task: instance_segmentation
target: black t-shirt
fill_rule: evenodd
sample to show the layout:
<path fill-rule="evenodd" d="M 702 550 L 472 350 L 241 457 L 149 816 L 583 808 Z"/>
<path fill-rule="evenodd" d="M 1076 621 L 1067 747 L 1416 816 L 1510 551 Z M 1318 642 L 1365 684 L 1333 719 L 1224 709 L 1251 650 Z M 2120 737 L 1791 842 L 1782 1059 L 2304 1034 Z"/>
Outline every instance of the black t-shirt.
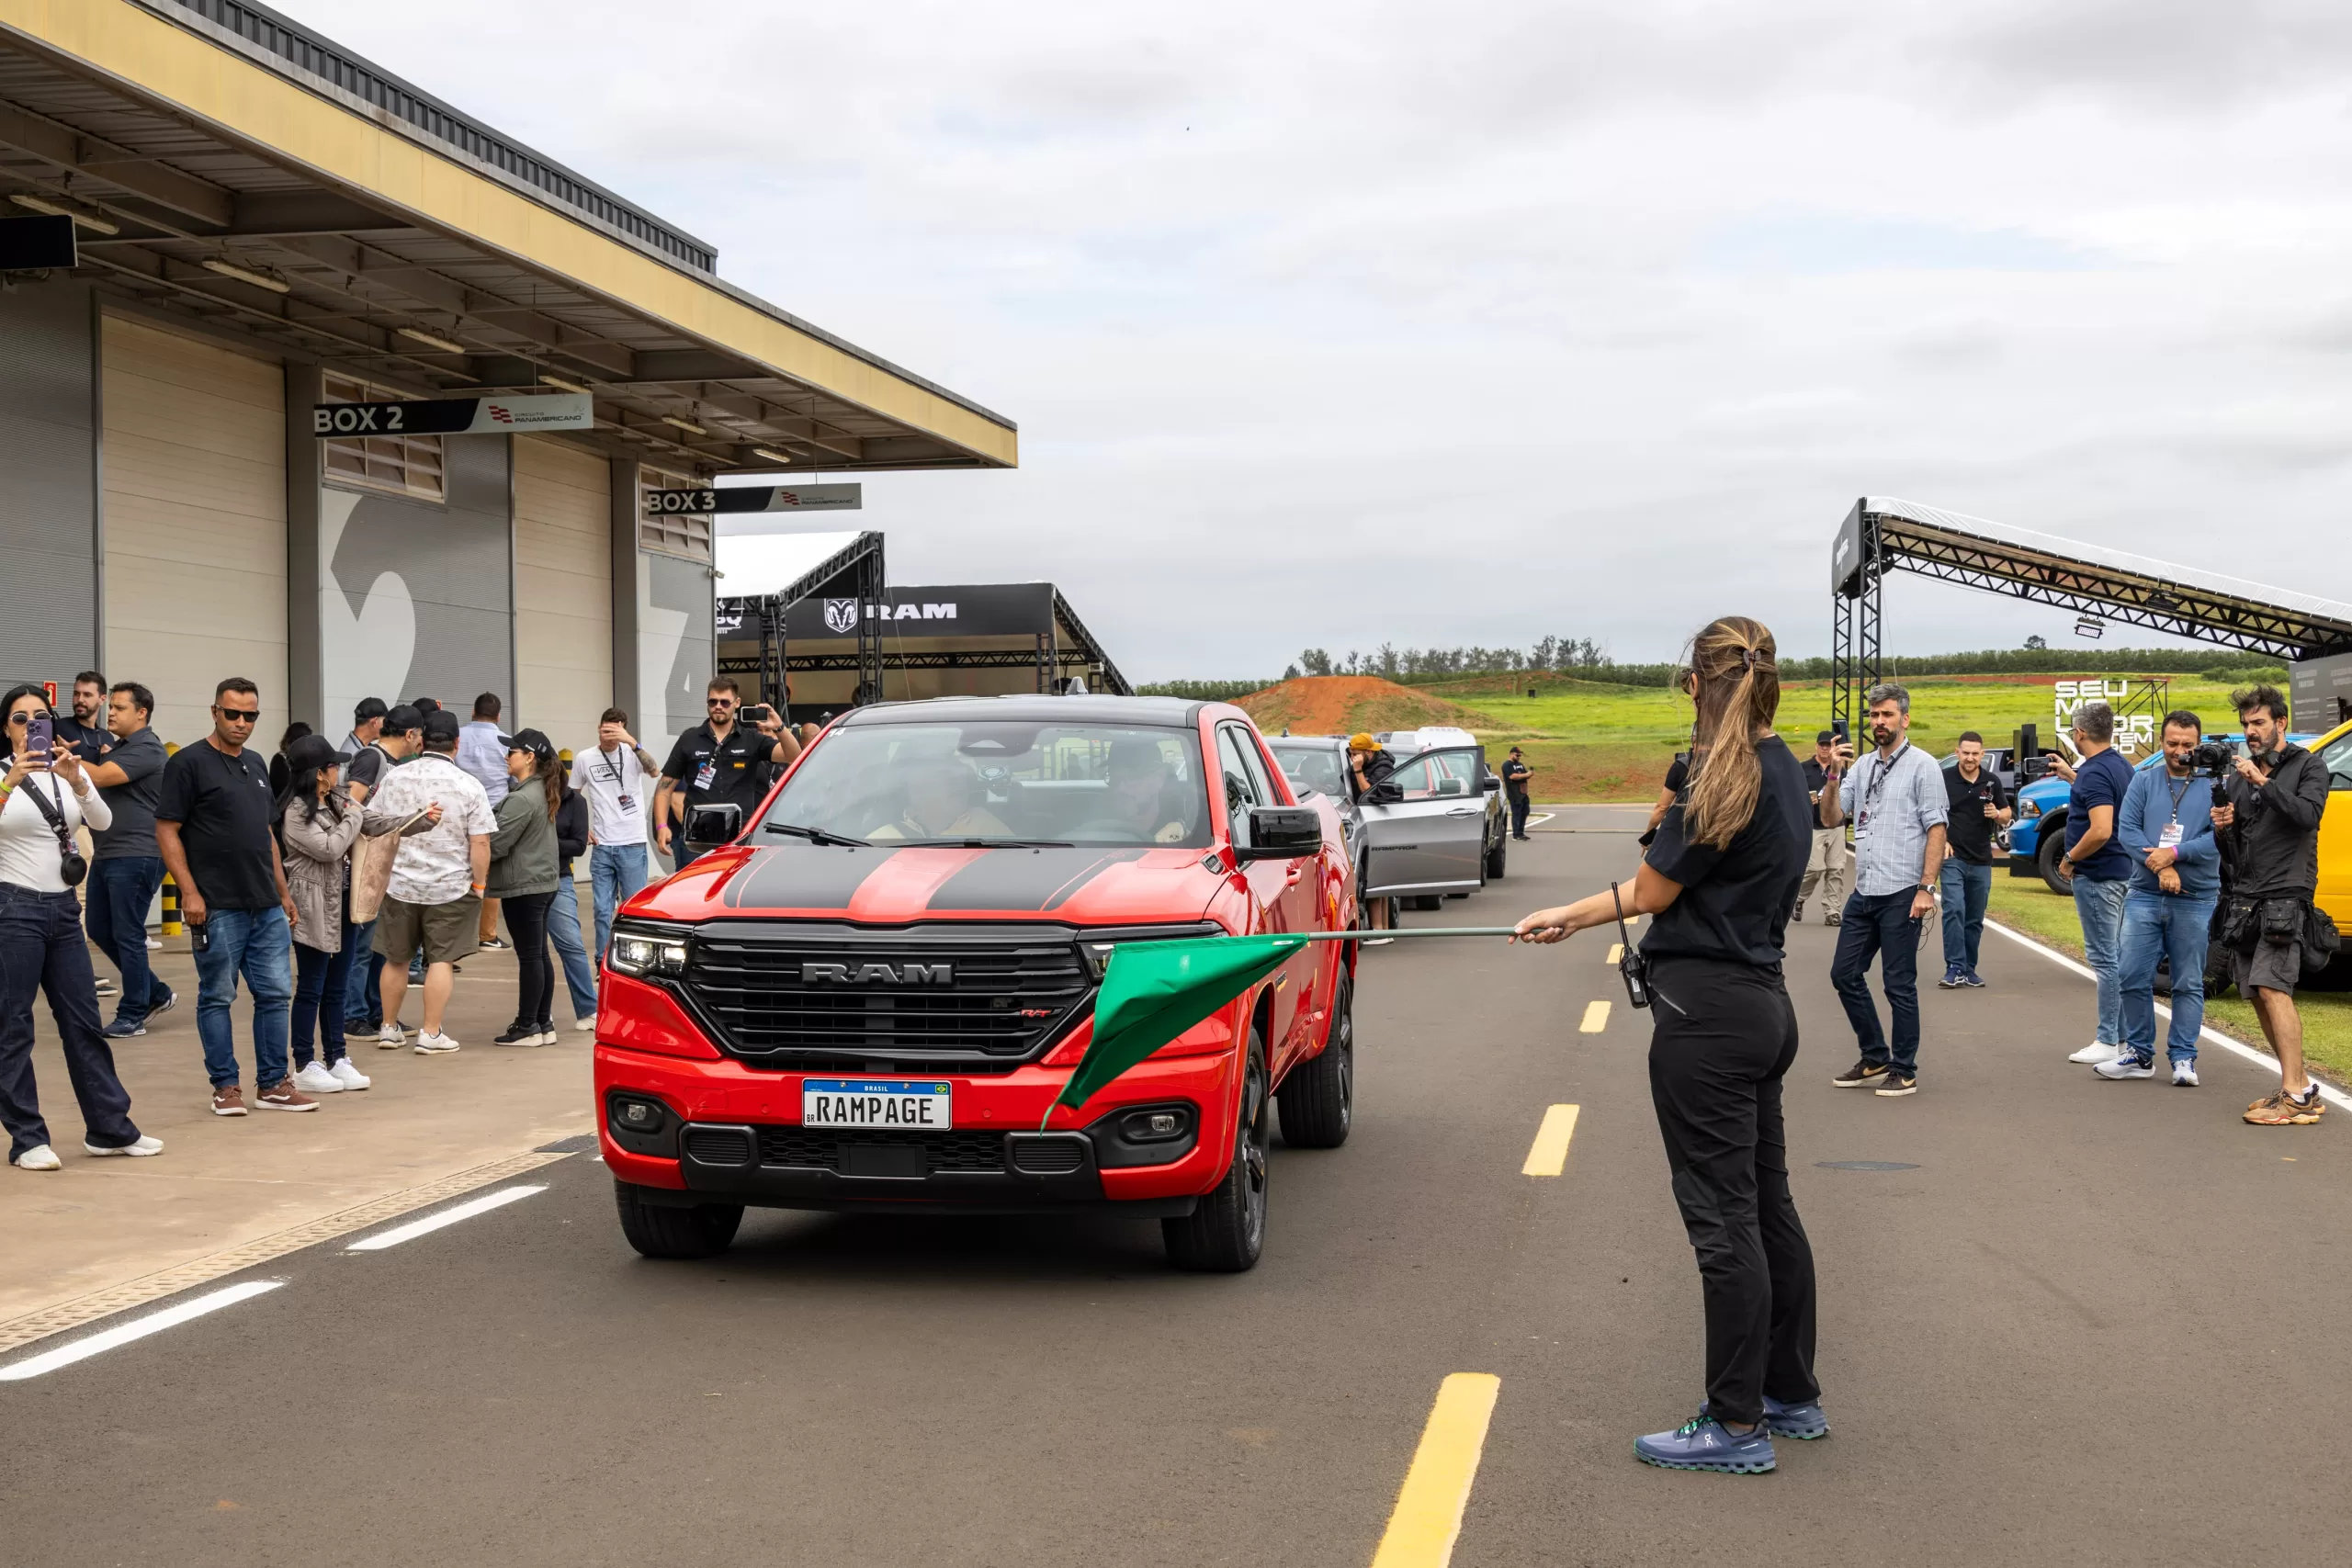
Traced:
<path fill-rule="evenodd" d="M 661 772 L 673 782 L 688 806 L 731 802 L 740 806 L 748 818 L 763 797 L 763 774 L 758 764 L 771 753 L 776 742 L 753 728 L 740 724 L 732 728 L 723 742 L 716 739 L 707 723 L 680 736 Z"/>
<path fill-rule="evenodd" d="M 1688 754 L 1678 753 L 1674 758 L 1664 778 L 1662 786 L 1665 791 L 1678 795 L 1686 787 L 1689 776 Z"/>
<path fill-rule="evenodd" d="M 1992 864 L 1992 840 L 1996 823 L 1984 815 L 1982 807 L 1987 803 L 1999 809 L 2009 804 L 2007 793 L 1990 769 L 1981 769 L 1974 784 L 1968 783 L 1956 765 L 1943 770 L 1949 810 L 1946 839 L 1952 857 L 1973 864 Z"/>
<path fill-rule="evenodd" d="M 1697 957 L 1776 968 L 1782 961 L 1785 927 L 1801 885 L 1811 845 L 1811 808 L 1800 766 L 1785 746 L 1774 742 L 1758 746 L 1759 792 L 1751 821 L 1723 849 L 1693 844 L 1685 839 L 1686 800 L 1669 807 L 1645 860 L 1655 871 L 1684 887 L 1675 903 L 1656 917 L 1640 948 L 1647 958 Z"/>
<path fill-rule="evenodd" d="M 343 765 L 341 780 L 344 784 L 357 784 L 363 785 L 372 794 L 381 781 L 385 769 L 391 761 L 388 753 L 371 742 L 348 758 Z"/>
<path fill-rule="evenodd" d="M 178 822 L 189 870 L 200 896 L 209 908 L 247 910 L 267 909 L 279 902 L 273 869 L 273 796 L 266 765 L 250 748 L 232 758 L 206 739 L 181 748 L 165 765 L 156 819 Z"/>
<path fill-rule="evenodd" d="M 1502 765 L 1500 775 L 1506 789 L 1513 799 L 1524 799 L 1528 792 L 1528 780 L 1532 774 L 1532 769 L 1522 761 L 1515 759 L 1508 759 Z"/>
<path fill-rule="evenodd" d="M 162 786 L 162 775 L 168 760 L 164 745 L 150 727 L 114 742 L 105 759 L 123 770 L 127 782 L 99 789 L 112 814 L 112 827 L 94 834 L 96 859 L 153 858 L 160 854 L 154 830 L 154 812 Z"/>
<path fill-rule="evenodd" d="M 1816 760 L 1807 759 L 1802 764 L 1802 773 L 1808 794 L 1816 797 L 1813 808 L 1813 822 L 1816 829 L 1826 829 L 1829 825 L 1823 819 L 1821 804 L 1818 798 L 1827 787 L 1827 773 L 1824 765 Z"/>
<path fill-rule="evenodd" d="M 115 739 L 103 719 L 96 726 L 85 726 L 68 713 L 60 713 L 53 719 L 53 733 L 58 739 L 76 742 L 74 755 L 85 762 L 96 761 Z"/>

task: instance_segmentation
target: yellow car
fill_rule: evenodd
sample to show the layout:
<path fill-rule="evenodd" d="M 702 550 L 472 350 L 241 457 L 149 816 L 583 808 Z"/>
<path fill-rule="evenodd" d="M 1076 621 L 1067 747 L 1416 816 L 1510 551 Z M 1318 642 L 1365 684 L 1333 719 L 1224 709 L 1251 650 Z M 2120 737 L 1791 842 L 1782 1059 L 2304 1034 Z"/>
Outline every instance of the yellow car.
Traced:
<path fill-rule="evenodd" d="M 2309 747 L 2329 771 L 2331 797 L 2322 820 L 2318 850 L 2317 904 L 2331 916 L 2340 931 L 2352 932 L 2352 798 L 2335 800 L 2335 795 L 2352 796 L 2352 721 L 2334 728 Z"/>

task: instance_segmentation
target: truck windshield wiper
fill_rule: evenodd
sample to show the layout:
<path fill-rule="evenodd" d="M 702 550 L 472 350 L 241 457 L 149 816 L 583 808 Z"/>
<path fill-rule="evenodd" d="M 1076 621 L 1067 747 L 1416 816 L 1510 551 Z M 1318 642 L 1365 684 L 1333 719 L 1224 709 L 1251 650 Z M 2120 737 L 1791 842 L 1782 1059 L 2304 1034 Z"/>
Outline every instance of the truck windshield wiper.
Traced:
<path fill-rule="evenodd" d="M 1017 848 L 1075 847 L 1070 841 L 1024 839 L 965 837 L 909 840 L 901 841 L 907 847 Z"/>
<path fill-rule="evenodd" d="M 801 837 L 815 844 L 847 847 L 872 847 L 870 840 L 835 833 L 819 828 L 782 823 L 769 823 L 763 827 L 763 832 Z"/>

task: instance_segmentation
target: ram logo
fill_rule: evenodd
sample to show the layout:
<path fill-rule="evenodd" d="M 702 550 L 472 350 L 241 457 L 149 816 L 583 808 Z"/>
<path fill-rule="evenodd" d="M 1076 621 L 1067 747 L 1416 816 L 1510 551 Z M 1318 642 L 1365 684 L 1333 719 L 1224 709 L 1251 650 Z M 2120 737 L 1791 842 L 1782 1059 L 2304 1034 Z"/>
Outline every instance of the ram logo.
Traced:
<path fill-rule="evenodd" d="M 805 962 L 800 968 L 803 984 L 872 985 L 903 986 L 924 985 L 947 985 L 953 982 L 952 964 L 944 963 L 859 964 Z"/>
<path fill-rule="evenodd" d="M 826 626 L 833 633 L 845 635 L 855 629 L 858 620 L 858 601 L 854 598 L 828 598 L 823 603 L 823 615 Z"/>

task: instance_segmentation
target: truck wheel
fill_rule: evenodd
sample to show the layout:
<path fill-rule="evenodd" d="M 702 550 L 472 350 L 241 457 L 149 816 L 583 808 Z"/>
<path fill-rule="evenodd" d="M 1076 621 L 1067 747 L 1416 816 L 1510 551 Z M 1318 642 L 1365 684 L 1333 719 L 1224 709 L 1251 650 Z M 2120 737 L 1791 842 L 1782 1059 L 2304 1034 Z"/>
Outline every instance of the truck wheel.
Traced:
<path fill-rule="evenodd" d="M 1225 1176 L 1215 1190 L 1201 1199 L 1191 1216 L 1162 1219 L 1163 1241 L 1170 1262 L 1180 1268 L 1202 1271 L 1240 1272 L 1254 1267 L 1262 1248 L 1268 1204 L 1268 1148 L 1271 1132 L 1267 1091 L 1268 1071 L 1261 1035 L 1253 1024 L 1250 1039 L 1234 1155 Z"/>
<path fill-rule="evenodd" d="M 1489 881 L 1499 881 L 1505 878 L 1508 839 L 1507 835 L 1498 837 L 1489 849 L 1486 857 L 1484 871 L 1485 878 Z"/>
<path fill-rule="evenodd" d="M 653 1258 L 690 1258 L 709 1257 L 729 1249 L 744 1212 L 741 1205 L 715 1204 L 678 1207 L 643 1201 L 637 1185 L 616 1181 L 616 1199 L 624 1236 L 640 1255 Z"/>
<path fill-rule="evenodd" d="M 2037 847 L 2036 863 L 2042 879 L 2052 892 L 2071 898 L 2073 890 L 2070 883 L 2061 876 L 2057 868 L 2065 848 L 2062 819 L 2057 823 L 2045 822 Z"/>
<path fill-rule="evenodd" d="M 1342 974 L 1337 987 L 1326 1043 L 1319 1055 L 1299 1065 L 1286 1078 L 1276 1096 L 1282 1134 L 1286 1145 L 1298 1148 L 1333 1148 L 1345 1143 L 1351 1127 L 1353 1075 L 1351 1003 L 1352 979 Z"/>
<path fill-rule="evenodd" d="M 1412 895 L 1407 907 L 1421 911 L 1441 909 L 1444 895 L 1437 894 Z"/>

